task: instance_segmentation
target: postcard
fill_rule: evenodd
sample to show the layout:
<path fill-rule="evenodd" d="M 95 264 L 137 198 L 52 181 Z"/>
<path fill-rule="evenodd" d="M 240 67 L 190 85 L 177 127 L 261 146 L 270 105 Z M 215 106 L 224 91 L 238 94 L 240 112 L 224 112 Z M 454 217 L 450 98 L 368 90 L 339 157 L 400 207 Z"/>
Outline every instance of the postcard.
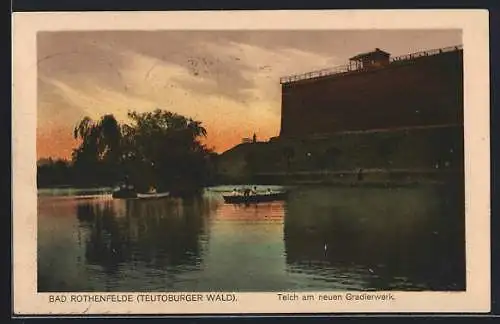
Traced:
<path fill-rule="evenodd" d="M 321 11 L 91 12 L 14 13 L 13 24 L 13 314 L 20 316 L 43 315 L 155 315 L 336 313 L 481 313 L 490 311 L 489 64 L 488 12 L 481 10 L 330 10 Z"/>

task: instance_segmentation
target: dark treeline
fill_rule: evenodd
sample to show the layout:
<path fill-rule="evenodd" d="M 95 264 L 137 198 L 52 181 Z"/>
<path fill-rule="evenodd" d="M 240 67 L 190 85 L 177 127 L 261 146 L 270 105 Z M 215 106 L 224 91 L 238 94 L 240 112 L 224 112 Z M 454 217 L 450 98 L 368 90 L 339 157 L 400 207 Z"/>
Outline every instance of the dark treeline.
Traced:
<path fill-rule="evenodd" d="M 73 151 L 71 161 L 57 160 L 44 160 L 38 162 L 38 187 L 70 186 L 79 187 L 113 186 L 126 179 L 142 192 L 154 186 L 158 191 L 185 192 L 195 191 L 213 181 L 213 166 L 218 155 L 199 141 L 207 135 L 206 129 L 197 121 L 172 112 L 158 109 L 152 112 L 140 113 L 128 112 L 129 122 L 120 124 L 112 114 L 102 116 L 97 122 L 85 116 L 74 128 L 74 137 L 81 140 L 81 144 Z"/>
<path fill-rule="evenodd" d="M 73 183 L 74 176 L 71 162 L 63 159 L 55 159 L 50 158 L 46 159 L 40 159 L 37 163 L 37 181 L 38 187 L 53 187 L 71 185 L 69 184 Z"/>

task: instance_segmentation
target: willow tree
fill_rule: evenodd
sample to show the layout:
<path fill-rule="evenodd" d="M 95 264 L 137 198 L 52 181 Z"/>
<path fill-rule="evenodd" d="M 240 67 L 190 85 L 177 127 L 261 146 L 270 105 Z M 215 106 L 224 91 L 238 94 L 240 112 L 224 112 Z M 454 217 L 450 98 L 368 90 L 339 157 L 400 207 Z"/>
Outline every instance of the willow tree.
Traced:
<path fill-rule="evenodd" d="M 119 166 L 122 152 L 121 147 L 122 136 L 121 131 L 121 126 L 112 114 L 108 114 L 95 121 L 86 116 L 76 125 L 73 131 L 74 138 L 82 140 L 80 146 L 73 151 L 72 158 L 77 173 L 77 177 L 80 181 L 85 183 L 102 182 L 111 182 L 116 181 L 120 171 L 117 167 Z"/>
<path fill-rule="evenodd" d="M 128 113 L 129 122 L 121 125 L 116 120 L 113 115 L 106 115 L 96 122 L 87 117 L 83 118 L 74 129 L 74 137 L 81 139 L 81 145 L 74 151 L 73 160 L 86 178 L 92 178 L 92 172 L 101 179 L 108 181 L 116 181 L 126 177 L 142 191 L 152 186 L 160 190 L 166 190 L 179 193 L 192 192 L 206 184 L 209 174 L 211 151 L 202 144 L 202 140 L 208 133 L 199 121 L 171 112 L 157 109 L 151 112 L 138 113 L 133 111 Z"/>
<path fill-rule="evenodd" d="M 210 150 L 201 143 L 202 138 L 206 137 L 207 132 L 200 122 L 193 119 L 172 112 L 156 109 L 155 111 L 142 113 L 129 112 L 128 117 L 132 122 L 123 126 L 125 142 L 128 149 L 126 156 L 128 164 L 134 167 L 128 169 L 132 173 L 136 170 L 141 170 L 140 174 L 135 175 L 136 182 L 147 181 L 161 190 L 167 190 L 180 193 L 189 192 L 201 187 L 206 183 L 208 174 Z"/>

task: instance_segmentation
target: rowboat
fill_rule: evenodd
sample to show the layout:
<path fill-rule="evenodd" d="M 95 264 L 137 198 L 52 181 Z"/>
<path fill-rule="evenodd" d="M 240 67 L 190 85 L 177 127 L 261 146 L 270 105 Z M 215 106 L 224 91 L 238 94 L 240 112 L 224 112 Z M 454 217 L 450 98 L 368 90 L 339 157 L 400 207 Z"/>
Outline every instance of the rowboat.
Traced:
<path fill-rule="evenodd" d="M 154 199 L 168 197 L 170 196 L 170 193 L 166 192 L 164 193 L 139 193 L 137 194 L 137 198 L 142 199 Z"/>
<path fill-rule="evenodd" d="M 223 195 L 223 200 L 224 198 L 225 203 L 238 204 L 258 203 L 262 202 L 266 202 L 277 201 L 286 199 L 287 193 L 285 192 L 278 192 L 276 193 L 255 194 L 251 195 Z"/>
<path fill-rule="evenodd" d="M 116 199 L 155 199 L 167 197 L 170 195 L 168 192 L 160 193 L 155 192 L 139 193 L 131 186 L 129 187 L 123 187 L 118 189 L 113 192 L 112 197 Z"/>
<path fill-rule="evenodd" d="M 137 198 L 137 193 L 134 188 L 131 188 L 123 187 L 113 191 L 112 196 L 113 198 L 118 199 L 132 199 Z"/>

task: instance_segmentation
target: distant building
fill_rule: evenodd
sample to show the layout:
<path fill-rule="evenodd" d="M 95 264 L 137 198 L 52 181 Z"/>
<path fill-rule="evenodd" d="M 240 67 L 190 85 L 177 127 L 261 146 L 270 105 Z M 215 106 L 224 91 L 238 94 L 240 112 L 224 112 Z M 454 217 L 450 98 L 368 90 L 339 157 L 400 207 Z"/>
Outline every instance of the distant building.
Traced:
<path fill-rule="evenodd" d="M 241 142 L 244 143 L 251 143 L 252 141 L 252 139 L 250 138 L 242 138 Z"/>
<path fill-rule="evenodd" d="M 460 179 L 463 175 L 464 166 L 463 135 L 463 51 L 461 46 L 414 53 L 396 57 L 378 48 L 373 51 L 352 56 L 347 65 L 280 78 L 282 97 L 281 127 L 279 136 L 267 142 L 258 142 L 253 145 L 240 144 L 221 154 L 218 173 L 223 181 L 246 183 L 313 183 L 329 181 L 380 182 L 404 182 L 426 179 L 436 180 L 436 170 L 453 170 L 453 179 Z M 252 143 L 255 138 L 244 138 L 243 143 Z M 440 175 L 443 179 L 449 176 L 446 172 Z"/>
<path fill-rule="evenodd" d="M 254 133 L 252 137 L 250 138 L 247 137 L 243 138 L 242 137 L 241 143 L 256 143 L 257 141 L 257 137 L 255 133 Z"/>
<path fill-rule="evenodd" d="M 330 134 L 347 131 L 387 129 L 442 125 L 459 125 L 463 123 L 463 49 L 459 46 L 409 54 L 391 58 L 390 54 L 378 48 L 371 52 L 361 54 L 351 57 L 348 65 L 344 66 L 285 77 L 281 79 L 282 91 L 282 109 L 280 137 L 301 137 L 322 134 Z"/>

